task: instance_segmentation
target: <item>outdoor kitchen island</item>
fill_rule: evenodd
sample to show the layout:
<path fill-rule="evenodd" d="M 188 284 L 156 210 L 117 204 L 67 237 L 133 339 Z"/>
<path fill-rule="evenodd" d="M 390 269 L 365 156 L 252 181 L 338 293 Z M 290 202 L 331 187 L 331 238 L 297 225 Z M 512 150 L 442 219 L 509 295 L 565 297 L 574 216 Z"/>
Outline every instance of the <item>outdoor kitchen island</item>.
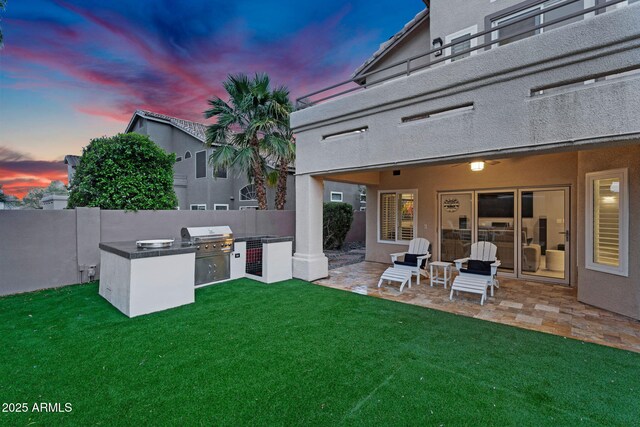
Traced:
<path fill-rule="evenodd" d="M 165 248 L 139 248 L 136 242 L 116 242 L 114 243 L 100 243 L 101 263 L 99 294 L 126 315 L 132 317 L 155 312 L 195 302 L 194 276 L 195 272 L 195 246 L 176 242 Z"/>

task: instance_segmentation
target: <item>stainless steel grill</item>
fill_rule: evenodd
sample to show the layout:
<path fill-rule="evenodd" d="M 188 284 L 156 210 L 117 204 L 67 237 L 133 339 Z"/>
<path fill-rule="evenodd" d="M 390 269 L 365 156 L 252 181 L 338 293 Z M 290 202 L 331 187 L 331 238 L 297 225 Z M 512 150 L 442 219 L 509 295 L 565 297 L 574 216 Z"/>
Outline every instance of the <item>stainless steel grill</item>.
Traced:
<path fill-rule="evenodd" d="M 195 285 L 197 286 L 209 284 L 230 278 L 230 257 L 234 243 L 233 234 L 229 226 L 213 226 L 209 227 L 183 227 L 181 231 L 182 241 L 196 247 L 195 260 Z"/>

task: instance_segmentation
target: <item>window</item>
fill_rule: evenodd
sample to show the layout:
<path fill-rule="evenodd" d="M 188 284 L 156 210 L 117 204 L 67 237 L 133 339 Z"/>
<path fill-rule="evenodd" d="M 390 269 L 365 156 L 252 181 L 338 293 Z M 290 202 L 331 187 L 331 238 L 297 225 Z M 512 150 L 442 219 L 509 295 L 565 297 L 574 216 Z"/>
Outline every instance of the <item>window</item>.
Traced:
<path fill-rule="evenodd" d="M 360 207 L 360 209 L 358 210 L 362 211 L 366 211 L 366 207 Z"/>
<path fill-rule="evenodd" d="M 330 198 L 331 202 L 342 202 L 343 200 L 343 193 L 341 192 L 331 192 L 330 194 Z"/>
<path fill-rule="evenodd" d="M 181 162 L 182 161 L 182 157 L 176 157 L 176 162 Z"/>
<path fill-rule="evenodd" d="M 229 210 L 229 205 L 227 204 L 214 204 L 214 206 L 213 210 Z"/>
<path fill-rule="evenodd" d="M 206 204 L 191 204 L 190 206 L 190 210 L 206 210 Z"/>
<path fill-rule="evenodd" d="M 212 171 L 212 174 L 214 178 L 219 179 L 225 179 L 228 177 L 227 174 L 227 169 L 223 167 L 220 167 L 216 173 L 216 171 Z"/>
<path fill-rule="evenodd" d="M 476 46 L 477 44 L 477 39 L 473 38 L 462 41 L 464 39 L 477 32 L 477 26 L 473 26 L 453 34 L 451 34 L 445 37 L 445 44 L 454 43 L 454 45 L 445 49 L 445 56 L 453 55 Z M 475 50 L 446 60 L 447 63 L 456 61 L 477 53 Z"/>
<path fill-rule="evenodd" d="M 569 19 L 563 20 L 555 24 L 547 26 L 543 28 L 527 30 L 541 24 L 553 21 L 563 17 L 580 11 L 586 8 L 594 5 L 594 0 L 587 0 L 577 1 L 541 14 L 533 15 L 535 13 L 560 3 L 565 0 L 550 0 L 543 3 L 508 14 L 491 20 L 491 27 L 495 27 L 513 22 L 513 24 L 493 32 L 491 36 L 493 40 L 500 38 L 506 38 L 498 44 L 505 45 L 523 39 L 584 19 L 582 15 Z"/>
<path fill-rule="evenodd" d="M 405 190 L 401 191 L 379 191 L 379 198 L 378 227 L 378 240 L 381 242 L 398 243 L 405 243 L 413 239 L 416 234 L 417 194 L 417 190 Z"/>
<path fill-rule="evenodd" d="M 628 277 L 628 235 L 629 231 L 628 194 L 628 173 L 626 168 L 606 171 L 590 173 L 586 174 L 586 198 L 587 202 L 586 213 L 586 268 L 589 269 Z"/>
<path fill-rule="evenodd" d="M 238 210 L 258 210 L 258 206 L 242 206 L 238 208 L 240 209 Z"/>
<path fill-rule="evenodd" d="M 192 155 L 190 151 L 186 151 L 184 155 L 184 158 L 185 160 L 191 158 L 192 156 Z"/>
<path fill-rule="evenodd" d="M 360 193 L 359 195 L 360 199 L 360 203 L 362 204 L 366 204 L 366 199 L 367 201 L 366 196 L 367 198 L 366 193 Z"/>
<path fill-rule="evenodd" d="M 249 184 L 244 187 L 240 189 L 239 195 L 240 197 L 240 201 L 256 201 L 257 197 L 255 185 L 251 184 Z"/>
<path fill-rule="evenodd" d="M 206 170 L 206 151 L 198 151 L 200 152 L 196 152 L 196 166 L 195 164 L 196 170 L 196 178 L 206 178 L 207 175 Z"/>

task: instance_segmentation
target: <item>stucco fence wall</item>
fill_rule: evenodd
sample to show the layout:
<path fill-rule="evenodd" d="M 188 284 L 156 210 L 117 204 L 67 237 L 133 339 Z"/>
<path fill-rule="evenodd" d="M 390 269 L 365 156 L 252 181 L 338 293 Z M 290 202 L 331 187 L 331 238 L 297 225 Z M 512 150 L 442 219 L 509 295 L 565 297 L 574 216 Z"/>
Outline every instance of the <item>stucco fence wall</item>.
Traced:
<path fill-rule="evenodd" d="M 74 210 L 30 210 L 0 211 L 0 295 L 5 295 L 63 286 L 87 281 L 87 274 L 79 271 L 93 265 L 98 266 L 98 279 L 100 258 L 98 242 L 132 241 L 141 239 L 164 238 L 181 239 L 180 233 L 182 227 L 229 225 L 236 236 L 260 235 L 295 236 L 295 211 L 145 211 L 133 212 L 102 210 L 95 208 L 79 208 Z M 365 241 L 364 212 L 356 212 L 354 223 L 355 228 L 349 234 L 351 241 Z"/>
<path fill-rule="evenodd" d="M 365 242 L 366 236 L 366 211 L 355 211 L 352 224 L 350 229 L 344 241 L 350 243 L 353 242 Z"/>

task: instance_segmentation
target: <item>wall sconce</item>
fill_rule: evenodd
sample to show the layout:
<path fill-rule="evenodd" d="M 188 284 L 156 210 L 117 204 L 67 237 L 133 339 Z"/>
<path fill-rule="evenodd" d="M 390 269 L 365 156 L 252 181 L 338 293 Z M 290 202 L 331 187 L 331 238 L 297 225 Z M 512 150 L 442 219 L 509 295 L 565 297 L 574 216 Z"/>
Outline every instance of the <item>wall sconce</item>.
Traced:
<path fill-rule="evenodd" d="M 478 161 L 474 162 L 470 162 L 472 163 L 470 165 L 471 171 L 476 172 L 484 170 L 485 164 L 485 162 L 483 161 Z"/>
<path fill-rule="evenodd" d="M 432 45 L 434 49 L 435 49 L 439 48 L 443 46 L 443 40 L 439 37 L 432 41 Z M 435 56 L 437 57 L 442 55 L 442 50 L 439 50 L 435 52 L 434 55 Z"/>

